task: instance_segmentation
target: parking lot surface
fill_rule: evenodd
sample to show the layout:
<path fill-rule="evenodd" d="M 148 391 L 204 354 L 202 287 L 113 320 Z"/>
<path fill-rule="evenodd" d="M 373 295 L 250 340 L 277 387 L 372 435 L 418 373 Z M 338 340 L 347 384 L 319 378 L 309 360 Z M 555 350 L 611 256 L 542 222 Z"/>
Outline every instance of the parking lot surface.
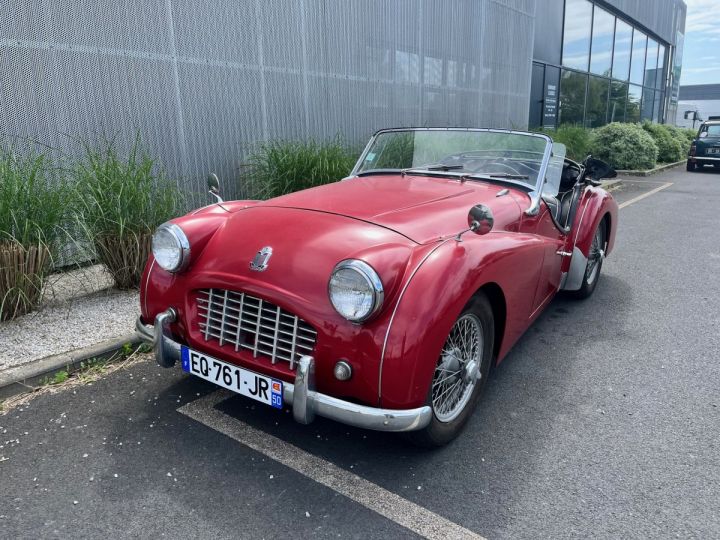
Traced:
<path fill-rule="evenodd" d="M 720 175 L 712 171 L 693 173 L 678 170 L 625 183 L 615 195 L 622 206 L 615 252 L 605 261 L 596 294 L 584 302 L 558 297 L 492 374 L 480 405 L 462 436 L 448 447 L 433 451 L 416 449 L 399 436 L 357 430 L 321 419 L 308 426 L 297 425 L 289 413 L 217 392 L 213 385 L 185 376 L 179 369 L 163 370 L 148 359 L 92 383 L 41 396 L 0 417 L 0 529 L 4 538 L 79 537 L 261 538 L 286 537 L 398 538 L 443 535 L 493 538 L 582 537 L 618 538 L 677 537 L 711 538 L 720 536 L 720 310 L 720 243 L 717 239 Z"/>

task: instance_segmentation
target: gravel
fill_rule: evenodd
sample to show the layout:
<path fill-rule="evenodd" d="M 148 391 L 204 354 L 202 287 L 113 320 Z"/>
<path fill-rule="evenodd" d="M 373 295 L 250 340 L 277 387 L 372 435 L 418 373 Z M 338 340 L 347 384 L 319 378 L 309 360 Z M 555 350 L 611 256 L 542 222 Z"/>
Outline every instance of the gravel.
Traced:
<path fill-rule="evenodd" d="M 49 356 L 71 351 L 124 335 L 132 333 L 139 308 L 139 294 L 137 290 L 123 291 L 112 288 L 112 281 L 101 265 L 90 267 L 54 275 L 49 278 L 42 305 L 38 310 L 11 321 L 0 323 L 0 370 L 16 366 Z"/>

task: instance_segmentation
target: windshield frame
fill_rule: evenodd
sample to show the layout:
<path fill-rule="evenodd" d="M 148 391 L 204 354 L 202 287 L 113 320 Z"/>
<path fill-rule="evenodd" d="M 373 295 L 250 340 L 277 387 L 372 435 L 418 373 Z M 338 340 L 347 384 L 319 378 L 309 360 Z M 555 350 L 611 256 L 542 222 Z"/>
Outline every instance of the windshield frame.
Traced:
<path fill-rule="evenodd" d="M 480 132 L 528 136 L 542 139 L 546 142 L 535 186 L 528 183 L 510 179 L 494 178 L 478 174 L 471 174 L 455 171 L 445 171 L 429 170 L 418 168 L 396 169 L 398 175 L 407 172 L 419 172 L 436 176 L 444 176 L 460 178 L 481 179 L 493 182 L 513 184 L 530 190 L 529 195 L 532 203 L 524 212 L 529 215 L 536 215 L 539 209 L 541 197 L 549 163 L 552 155 L 553 142 L 552 138 L 545 134 L 518 130 L 487 128 L 470 128 L 450 127 L 446 128 L 430 127 L 408 127 L 406 128 L 391 128 L 379 130 L 372 135 L 348 177 L 366 176 L 373 173 L 372 169 L 365 171 L 359 171 L 365 161 L 367 155 L 378 137 L 386 133 L 401 132 L 427 132 L 431 131 L 446 132 Z M 393 169 L 378 169 L 376 174 L 391 174 Z"/>

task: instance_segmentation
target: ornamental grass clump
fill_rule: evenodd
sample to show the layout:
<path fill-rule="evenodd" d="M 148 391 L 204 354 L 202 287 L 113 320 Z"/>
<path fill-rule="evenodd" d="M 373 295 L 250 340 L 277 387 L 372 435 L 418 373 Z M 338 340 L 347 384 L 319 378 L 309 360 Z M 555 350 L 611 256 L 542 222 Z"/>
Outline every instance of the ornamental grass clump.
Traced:
<path fill-rule="evenodd" d="M 52 266 L 52 256 L 58 245 L 58 240 L 64 233 L 64 227 L 70 208 L 69 188 L 62 177 L 57 176 L 51 168 L 45 155 L 30 148 L 23 148 L 17 153 L 11 148 L 0 148 L 0 321 L 11 319 L 26 313 L 37 307 L 41 299 L 46 277 Z"/>
<path fill-rule="evenodd" d="M 582 163 L 589 153 L 591 138 L 591 130 L 590 130 L 579 125 L 565 124 L 553 129 L 541 130 L 551 137 L 554 142 L 563 143 L 566 147 L 566 156 L 571 159 Z"/>
<path fill-rule="evenodd" d="M 607 162 L 618 170 L 641 170 L 655 168 L 658 154 L 658 148 L 650 134 L 637 124 L 618 123 L 614 122 L 593 130 L 589 151 L 593 156 Z"/>
<path fill-rule="evenodd" d="M 324 142 L 310 141 L 273 141 L 260 144 L 248 158 L 249 170 L 245 179 L 249 185 L 253 198 L 265 199 L 337 181 L 349 174 L 357 158 L 357 154 L 353 152 L 338 139 Z"/>
<path fill-rule="evenodd" d="M 121 156 L 112 141 L 105 141 L 99 150 L 83 142 L 84 157 L 73 169 L 78 201 L 78 222 L 85 232 L 89 243 L 93 247 L 97 259 L 106 266 L 118 288 L 125 289 L 137 287 L 150 251 L 153 232 L 157 226 L 177 215 L 182 207 L 182 197 L 175 184 L 170 182 L 163 171 L 142 146 L 138 136 L 126 156 Z"/>

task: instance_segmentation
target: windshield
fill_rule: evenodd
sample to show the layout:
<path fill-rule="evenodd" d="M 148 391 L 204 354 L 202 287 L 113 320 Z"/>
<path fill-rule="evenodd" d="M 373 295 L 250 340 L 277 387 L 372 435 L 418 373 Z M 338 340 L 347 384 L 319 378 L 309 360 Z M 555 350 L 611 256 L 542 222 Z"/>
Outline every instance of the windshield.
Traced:
<path fill-rule="evenodd" d="M 550 142 L 547 137 L 536 134 L 497 130 L 418 130 L 397 130 L 382 132 L 376 135 L 356 166 L 353 174 L 366 174 L 375 171 L 400 170 L 435 171 L 456 175 L 470 175 L 514 181 L 535 188 L 545 155 L 546 147 Z M 562 162 L 564 151 L 563 146 L 561 156 L 556 152 L 554 163 Z"/>
<path fill-rule="evenodd" d="M 720 137 L 720 124 L 705 124 L 701 129 L 701 133 L 707 133 L 707 136 L 712 137 Z"/>

